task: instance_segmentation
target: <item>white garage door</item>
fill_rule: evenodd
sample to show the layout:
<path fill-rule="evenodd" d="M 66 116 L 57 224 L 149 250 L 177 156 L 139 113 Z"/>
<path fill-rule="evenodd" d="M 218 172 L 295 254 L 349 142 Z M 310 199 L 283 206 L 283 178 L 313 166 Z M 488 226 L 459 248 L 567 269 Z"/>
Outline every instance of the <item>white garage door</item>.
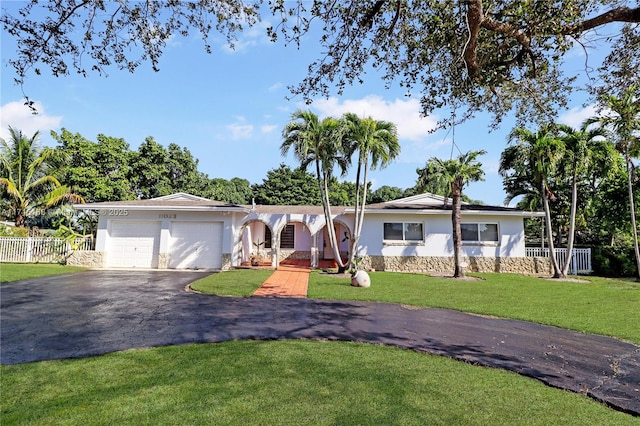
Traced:
<path fill-rule="evenodd" d="M 223 222 L 173 222 L 171 226 L 171 240 L 169 264 L 169 268 L 184 269 L 219 269 L 222 265 L 222 246 L 223 226 Z"/>
<path fill-rule="evenodd" d="M 122 221 L 118 220 L 111 223 L 107 253 L 107 267 L 113 267 L 136 268 L 158 268 L 158 259 L 161 223 L 158 221 Z"/>

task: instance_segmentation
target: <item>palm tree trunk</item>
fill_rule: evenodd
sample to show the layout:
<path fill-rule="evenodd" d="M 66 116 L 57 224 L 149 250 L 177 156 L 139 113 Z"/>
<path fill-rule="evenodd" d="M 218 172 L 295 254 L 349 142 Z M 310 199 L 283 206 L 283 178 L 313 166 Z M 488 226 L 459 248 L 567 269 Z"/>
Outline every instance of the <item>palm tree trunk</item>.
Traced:
<path fill-rule="evenodd" d="M 634 246 L 636 261 L 637 273 L 636 280 L 640 281 L 640 251 L 639 247 L 636 223 L 634 201 L 632 179 L 632 172 L 630 163 L 631 159 L 629 157 L 626 153 L 627 172 L 628 178 L 628 187 L 630 207 L 631 221 L 632 228 L 633 234 Z"/>
<path fill-rule="evenodd" d="M 575 222 L 577 206 L 577 175 L 574 170 L 572 185 L 572 198 L 570 214 L 570 222 L 567 246 L 567 252 L 566 259 L 561 272 L 560 277 L 565 279 L 568 274 L 570 265 L 573 255 L 573 249 L 575 233 Z"/>
<path fill-rule="evenodd" d="M 454 278 L 461 278 L 465 277 L 463 268 L 461 266 L 460 252 L 461 244 L 461 230 L 460 226 L 461 216 L 461 190 L 456 183 L 452 183 L 452 219 L 453 235 L 454 257 L 454 262 L 455 266 L 454 273 Z"/>
<path fill-rule="evenodd" d="M 355 185 L 356 185 L 354 226 L 350 242 L 349 259 L 348 264 L 351 269 L 355 269 L 355 260 L 357 253 L 357 246 L 360 235 L 358 231 L 360 223 L 361 217 L 359 213 L 361 209 L 364 210 L 364 203 L 360 204 L 360 190 L 361 192 L 360 183 L 360 179 L 362 167 L 362 159 L 359 158 L 356 175 L 356 180 Z M 365 186 L 366 184 L 366 168 L 365 170 Z"/>
<path fill-rule="evenodd" d="M 338 245 L 332 216 L 330 206 L 330 202 L 328 194 L 328 189 L 327 178 L 321 171 L 320 163 L 316 159 L 316 171 L 318 179 L 318 183 L 321 194 L 327 230 L 331 246 L 334 252 L 335 259 L 339 267 L 340 271 L 344 271 L 345 265 L 341 258 Z"/>
<path fill-rule="evenodd" d="M 554 272 L 553 273 L 553 278 L 560 278 L 560 270 L 556 256 L 554 244 L 552 231 L 550 210 L 549 206 L 548 199 L 545 182 L 543 181 L 541 186 L 542 194 L 542 198 L 545 215 L 549 250 Z"/>

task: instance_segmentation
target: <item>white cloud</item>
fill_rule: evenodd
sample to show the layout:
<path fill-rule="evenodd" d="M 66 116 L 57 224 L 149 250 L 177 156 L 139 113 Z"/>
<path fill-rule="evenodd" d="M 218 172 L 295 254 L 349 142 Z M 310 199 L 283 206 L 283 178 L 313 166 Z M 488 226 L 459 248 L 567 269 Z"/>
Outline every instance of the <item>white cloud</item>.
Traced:
<path fill-rule="evenodd" d="M 261 133 L 266 134 L 272 133 L 279 127 L 276 125 L 262 125 L 260 128 Z"/>
<path fill-rule="evenodd" d="M 245 118 L 241 116 L 237 116 L 233 118 L 235 118 L 236 122 L 228 125 L 227 124 L 226 128 L 231 134 L 231 138 L 235 140 L 242 139 L 250 139 L 253 135 L 254 126 L 251 124 L 247 124 Z"/>
<path fill-rule="evenodd" d="M 281 88 L 284 85 L 280 82 L 277 82 L 269 87 L 268 90 L 269 92 L 273 92 Z"/>
<path fill-rule="evenodd" d="M 596 106 L 594 104 L 583 107 L 576 107 L 572 108 L 564 114 L 560 115 L 559 120 L 562 123 L 570 126 L 574 128 L 579 128 L 586 119 L 596 116 L 597 114 Z"/>
<path fill-rule="evenodd" d="M 375 119 L 393 122 L 397 126 L 399 139 L 419 142 L 424 140 L 429 136 L 429 132 L 435 128 L 437 120 L 431 117 L 422 117 L 420 113 L 420 102 L 416 99 L 396 99 L 392 101 L 388 101 L 377 95 L 370 95 L 364 98 L 352 100 L 352 99 L 341 100 L 334 97 L 327 99 L 316 100 L 312 106 L 322 116 L 332 116 L 337 117 L 345 113 L 350 112 L 365 117 L 371 117 Z"/>
<path fill-rule="evenodd" d="M 240 139 L 248 139 L 252 137 L 253 131 L 253 125 L 248 124 L 244 125 L 240 124 L 231 124 L 226 127 L 231 133 L 231 138 L 235 140 Z"/>
<path fill-rule="evenodd" d="M 20 130 L 25 135 L 29 137 L 33 135 L 36 131 L 40 131 L 41 136 L 48 135 L 49 131 L 55 129 L 59 128 L 63 117 L 61 116 L 51 116 L 46 114 L 44 107 L 40 102 L 35 102 L 34 106 L 39 114 L 33 114 L 31 110 L 21 101 L 14 101 L 0 106 L 0 137 L 6 140 L 9 136 L 8 126 L 10 126 L 16 130 Z"/>

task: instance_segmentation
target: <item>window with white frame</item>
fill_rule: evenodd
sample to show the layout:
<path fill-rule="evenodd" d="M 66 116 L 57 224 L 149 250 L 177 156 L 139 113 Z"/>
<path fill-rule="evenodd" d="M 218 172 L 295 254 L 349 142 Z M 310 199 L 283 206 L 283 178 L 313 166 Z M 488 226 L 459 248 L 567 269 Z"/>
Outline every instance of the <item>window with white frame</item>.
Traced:
<path fill-rule="evenodd" d="M 498 223 L 461 223 L 461 238 L 463 242 L 499 242 L 498 227 Z"/>
<path fill-rule="evenodd" d="M 423 227 L 423 223 L 397 222 L 389 222 L 383 224 L 383 239 L 389 241 L 402 241 L 411 242 L 422 241 L 424 240 Z"/>

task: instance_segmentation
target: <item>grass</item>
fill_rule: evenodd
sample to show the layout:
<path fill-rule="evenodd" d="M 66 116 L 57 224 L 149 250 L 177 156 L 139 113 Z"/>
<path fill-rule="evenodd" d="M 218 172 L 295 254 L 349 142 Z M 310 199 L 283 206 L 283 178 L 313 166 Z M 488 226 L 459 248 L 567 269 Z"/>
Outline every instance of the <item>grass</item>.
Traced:
<path fill-rule="evenodd" d="M 86 270 L 86 268 L 82 267 L 69 266 L 57 264 L 31 264 L 9 263 L 0 263 L 0 282 L 7 282 L 39 277 L 64 274 Z"/>
<path fill-rule="evenodd" d="M 566 425 L 583 424 L 616 425 L 639 424 L 636 418 L 610 409 L 582 395 L 548 387 L 537 381 L 510 372 L 474 366 L 444 358 L 390 347 L 354 343 L 298 340 L 294 341 L 240 341 L 128 351 L 87 359 L 55 361 L 0 367 L 0 381 L 3 395 L 0 405 L 2 424 L 58 425 L 103 424 L 134 425 L 214 424 L 219 425 L 287 424 L 296 425 L 360 425 L 364 424 L 395 425 L 445 425 L 488 424 Z"/>
<path fill-rule="evenodd" d="M 239 270 L 225 271 L 210 275 L 191 284 L 191 288 L 197 291 L 209 294 L 240 296 L 249 296 L 262 285 L 262 284 L 273 272 L 273 270 L 267 269 L 237 269 Z"/>

